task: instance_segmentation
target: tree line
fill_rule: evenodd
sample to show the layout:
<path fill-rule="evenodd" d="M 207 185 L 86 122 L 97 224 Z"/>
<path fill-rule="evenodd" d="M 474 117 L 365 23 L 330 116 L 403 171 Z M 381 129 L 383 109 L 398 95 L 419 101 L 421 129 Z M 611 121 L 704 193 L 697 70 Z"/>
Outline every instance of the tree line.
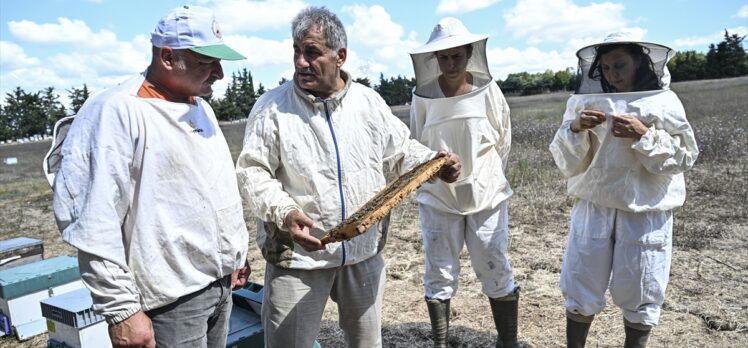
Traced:
<path fill-rule="evenodd" d="M 672 60 L 668 64 L 668 68 L 673 82 L 704 79 L 734 77 L 748 74 L 748 57 L 742 43 L 745 37 L 734 34 L 730 34 L 725 30 L 724 35 L 724 39 L 716 45 L 710 43 L 708 52 L 705 54 L 694 51 L 685 51 L 676 53 Z"/>
<path fill-rule="evenodd" d="M 36 92 L 27 92 L 19 87 L 5 95 L 5 105 L 0 105 L 0 141 L 30 137 L 34 135 L 49 134 L 56 121 L 63 117 L 77 113 L 85 100 L 91 95 L 85 83 L 81 88 L 74 88 L 67 90 L 70 104 L 67 109 L 59 100 L 59 95 L 52 86 Z M 707 54 L 691 51 L 677 52 L 668 65 L 673 82 L 711 78 L 722 78 L 748 75 L 748 55 L 743 47 L 745 37 L 725 31 L 723 40 L 717 44 L 710 44 Z M 267 89 L 260 83 L 256 90 L 251 72 L 245 68 L 233 74 L 223 97 L 211 96 L 206 98 L 214 110 L 219 121 L 230 121 L 246 117 L 256 101 Z M 523 72 L 510 74 L 503 80 L 495 81 L 506 95 L 526 95 L 574 89 L 576 82 L 574 70 L 571 68 L 554 72 L 550 70 L 538 73 Z M 386 78 L 380 73 L 378 84 L 372 85 L 368 78 L 355 78 L 354 81 L 372 88 L 379 93 L 388 105 L 402 105 L 411 102 L 413 88 L 416 83 L 415 78 L 408 78 L 401 76 Z M 278 84 L 284 84 L 288 79 L 282 78 Z"/>

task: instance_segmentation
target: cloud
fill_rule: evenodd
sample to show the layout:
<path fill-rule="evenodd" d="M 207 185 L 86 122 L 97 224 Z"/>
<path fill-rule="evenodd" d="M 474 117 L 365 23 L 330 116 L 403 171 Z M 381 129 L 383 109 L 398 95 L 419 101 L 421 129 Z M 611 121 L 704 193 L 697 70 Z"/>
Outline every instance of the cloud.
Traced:
<path fill-rule="evenodd" d="M 8 22 L 8 27 L 11 34 L 20 41 L 42 44 L 83 44 L 93 47 L 101 47 L 117 40 L 116 36 L 113 32 L 106 30 L 102 30 L 95 34 L 82 20 L 73 20 L 63 17 L 59 17 L 57 23 L 52 23 L 38 24 L 34 22 L 26 20 Z"/>
<path fill-rule="evenodd" d="M 235 34 L 243 32 L 251 32 L 269 29 L 275 29 L 286 28 L 290 34 L 290 25 L 293 18 L 300 11 L 308 5 L 303 0 L 269 0 L 261 1 L 239 0 L 216 0 L 210 6 L 214 11 L 224 33 L 231 34 Z"/>
<path fill-rule="evenodd" d="M 441 0 L 437 7 L 436 12 L 438 14 L 453 14 L 464 13 L 469 12 L 488 7 L 500 1 L 501 0 Z"/>
<path fill-rule="evenodd" d="M 390 15 L 382 6 L 376 5 L 369 7 L 361 5 L 353 5 L 343 7 L 343 12 L 353 17 L 353 23 L 347 26 L 348 42 L 356 45 L 355 49 L 367 57 L 361 65 L 377 69 L 390 64 L 401 69 L 410 67 L 410 59 L 406 53 L 421 44 L 415 40 L 417 34 L 413 31 L 406 34 L 404 28 L 399 24 L 393 21 Z M 382 64 L 373 63 L 376 61 Z"/>
<path fill-rule="evenodd" d="M 10 71 L 4 76 L 4 88 L 8 87 L 15 88 L 15 86 L 21 86 L 27 92 L 34 92 L 50 86 L 56 86 L 65 85 L 65 80 L 58 75 L 55 70 L 48 67 L 40 66 L 35 67 L 21 68 Z M 59 94 L 60 90 L 57 91 Z"/>
<path fill-rule="evenodd" d="M 368 77 L 372 83 L 378 83 L 379 79 L 379 74 L 388 71 L 387 65 L 383 64 L 379 61 L 375 59 L 361 57 L 356 51 L 349 49 L 348 52 L 348 56 L 343 69 L 348 72 L 355 78 L 359 78 Z M 384 75 L 388 76 L 392 73 Z"/>
<path fill-rule="evenodd" d="M 270 40 L 257 37 L 253 37 L 240 35 L 231 35 L 224 37 L 225 42 L 231 47 L 243 54 L 248 59 L 240 61 L 241 65 L 246 65 L 254 69 L 258 67 L 272 65 L 287 65 L 292 66 L 293 62 L 293 43 L 290 38 L 282 40 Z"/>
<path fill-rule="evenodd" d="M 0 93 L 3 97 L 0 103 L 4 105 L 6 101 L 5 98 L 6 94 L 12 92 L 17 86 L 22 88 L 25 92 L 30 93 L 41 91 L 43 89 L 51 86 L 55 88 L 54 92 L 60 96 L 60 100 L 66 107 L 70 104 L 65 85 L 71 87 L 75 85 L 70 81 L 58 76 L 55 70 L 45 66 L 33 66 L 20 68 L 5 72 L 0 73 Z M 91 90 L 91 83 L 87 85 Z"/>
<path fill-rule="evenodd" d="M 23 48 L 20 46 L 14 43 L 6 41 L 0 41 L 0 64 L 2 70 L 9 70 L 26 67 L 34 66 L 39 64 L 39 59 L 34 57 L 27 56 Z"/>
<path fill-rule="evenodd" d="M 70 49 L 65 52 L 49 57 L 47 64 L 57 69 L 57 73 L 61 76 L 73 76 L 78 75 L 90 77 L 96 77 L 117 74 L 137 73 L 145 69 L 148 63 L 151 45 L 148 37 L 144 35 L 138 35 L 130 41 L 119 41 L 117 37 L 113 32 L 106 30 L 95 32 L 83 21 L 59 17 L 56 23 L 38 23 L 26 20 L 8 22 L 10 33 L 19 41 L 43 45 L 58 44 L 69 45 Z"/>
<path fill-rule="evenodd" d="M 91 80 L 110 75 L 136 74 L 144 70 L 150 62 L 151 43 L 144 35 L 139 35 L 130 42 L 116 41 L 108 44 L 105 48 L 95 51 L 88 48 L 76 47 L 72 50 L 49 57 L 47 64 L 55 69 L 60 76 L 67 77 L 77 76 Z"/>
<path fill-rule="evenodd" d="M 742 6 L 741 6 L 737 13 L 734 15 L 733 16 L 733 17 L 742 18 L 748 18 L 748 5 L 744 5 Z"/>
<path fill-rule="evenodd" d="M 487 56 L 490 69 L 494 79 L 505 79 L 511 73 L 527 72 L 529 73 L 542 72 L 549 69 L 553 71 L 563 70 L 570 67 L 574 67 L 578 64 L 573 50 L 567 50 L 560 52 L 555 50 L 549 51 L 542 51 L 534 47 L 530 47 L 521 50 L 513 47 L 506 48 L 496 48 L 487 50 Z"/>
<path fill-rule="evenodd" d="M 708 35 L 687 37 L 674 40 L 671 45 L 675 48 L 699 48 L 705 50 L 708 48 L 709 44 L 716 44 L 720 42 L 724 39 L 724 31 L 719 31 Z M 744 36 L 748 35 L 748 27 L 740 26 L 738 27 L 726 29 L 730 35 L 737 34 L 740 36 Z"/>
<path fill-rule="evenodd" d="M 526 38 L 528 43 L 532 45 L 545 42 L 554 43 L 566 43 L 572 41 L 576 44 L 593 40 L 598 41 L 611 32 L 624 30 L 640 32 L 645 32 L 645 30 L 637 27 L 630 27 L 628 22 L 623 15 L 624 5 L 610 2 L 592 3 L 587 6 L 579 6 L 570 0 L 518 0 L 516 6 L 505 12 L 504 17 L 506 29 L 516 38 Z"/>

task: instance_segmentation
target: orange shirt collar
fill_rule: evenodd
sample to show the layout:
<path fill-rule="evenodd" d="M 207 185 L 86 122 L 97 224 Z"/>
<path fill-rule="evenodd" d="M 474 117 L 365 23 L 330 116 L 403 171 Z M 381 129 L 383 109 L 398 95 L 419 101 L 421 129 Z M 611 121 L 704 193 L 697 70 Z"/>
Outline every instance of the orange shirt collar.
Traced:
<path fill-rule="evenodd" d="M 172 99 L 158 89 L 156 86 L 146 79 L 145 79 L 142 84 L 137 93 L 137 96 L 143 98 L 151 98 L 160 99 L 172 102 L 181 102 Z M 189 103 L 193 105 L 198 104 L 196 99 L 194 96 L 189 98 Z"/>

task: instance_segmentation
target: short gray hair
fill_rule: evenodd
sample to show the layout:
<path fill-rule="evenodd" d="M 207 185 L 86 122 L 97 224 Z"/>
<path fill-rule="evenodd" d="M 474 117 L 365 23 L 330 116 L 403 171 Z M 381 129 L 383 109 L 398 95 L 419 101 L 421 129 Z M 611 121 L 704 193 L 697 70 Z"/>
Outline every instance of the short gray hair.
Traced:
<path fill-rule="evenodd" d="M 301 42 L 311 29 L 318 28 L 324 32 L 327 46 L 331 49 L 336 52 L 340 49 L 347 47 L 347 36 L 343 25 L 339 18 L 333 13 L 323 6 L 319 7 L 310 6 L 301 11 L 292 22 L 292 32 L 293 40 L 297 42 Z"/>

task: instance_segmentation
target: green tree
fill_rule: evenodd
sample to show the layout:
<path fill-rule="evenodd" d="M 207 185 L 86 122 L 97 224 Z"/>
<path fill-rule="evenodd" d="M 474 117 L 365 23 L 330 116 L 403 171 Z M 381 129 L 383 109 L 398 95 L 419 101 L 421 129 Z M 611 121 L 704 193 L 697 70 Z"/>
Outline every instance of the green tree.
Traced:
<path fill-rule="evenodd" d="M 266 90 L 262 83 L 260 83 L 258 89 L 257 88 L 256 94 L 258 98 L 266 92 Z"/>
<path fill-rule="evenodd" d="M 356 78 L 352 81 L 355 82 L 356 82 L 368 87 L 371 87 L 371 83 L 368 77 L 364 77 L 362 78 Z"/>
<path fill-rule="evenodd" d="M 284 77 L 282 77 L 280 81 L 279 79 L 278 85 L 281 85 L 289 81 L 289 80 Z"/>
<path fill-rule="evenodd" d="M 65 108 L 59 100 L 59 95 L 55 94 L 53 87 L 46 87 L 40 94 L 42 109 L 46 116 L 46 128 L 50 133 L 55 123 L 60 119 L 66 116 Z M 48 132 L 45 129 L 44 135 Z"/>
<path fill-rule="evenodd" d="M 499 86 L 505 93 L 510 94 L 524 94 L 527 89 L 532 85 L 530 74 L 526 72 L 521 72 L 519 73 L 513 73 L 509 74 L 505 80 L 499 80 Z"/>
<path fill-rule="evenodd" d="M 4 141 L 12 138 L 12 130 L 8 127 L 8 123 L 6 115 L 5 109 L 1 104 L 0 106 L 0 141 Z"/>
<path fill-rule="evenodd" d="M 255 91 L 253 79 L 251 73 L 245 67 L 237 73 L 232 73 L 232 80 L 225 91 L 224 98 L 220 100 L 213 100 L 210 102 L 218 120 L 224 121 L 233 120 L 246 117 L 254 104 L 258 96 Z"/>
<path fill-rule="evenodd" d="M 77 114 L 77 113 L 90 95 L 89 91 L 85 83 L 82 88 L 79 89 L 74 87 L 73 86 L 72 90 L 67 90 L 69 94 L 70 103 L 70 107 L 73 114 Z"/>
<path fill-rule="evenodd" d="M 706 66 L 705 68 L 707 77 L 714 78 L 719 78 L 740 76 L 748 74 L 748 57 L 741 43 L 746 37 L 735 34 L 730 35 L 726 29 L 723 40 L 716 45 L 710 44 L 708 53 L 706 55 Z"/>
<path fill-rule="evenodd" d="M 677 52 L 673 58 L 668 63 L 668 69 L 671 75 L 672 82 L 702 79 L 706 77 L 705 69 L 706 67 L 706 56 L 702 53 L 690 50 L 692 51 Z"/>
<path fill-rule="evenodd" d="M 535 73 L 531 74 L 527 72 L 513 73 L 508 75 L 505 80 L 497 80 L 496 82 L 505 94 L 524 95 L 543 93 L 554 91 L 574 89 L 575 80 L 572 68 L 555 72 L 551 70 L 547 70 L 541 73 Z"/>
<path fill-rule="evenodd" d="M 390 79 L 385 79 L 380 72 L 380 84 L 374 86 L 374 90 L 378 92 L 388 105 L 403 105 L 410 102 L 412 98 L 412 90 L 416 83 L 415 78 L 408 79 L 399 75 L 396 77 L 390 77 Z"/>
<path fill-rule="evenodd" d="M 573 70 L 570 69 L 562 70 L 555 72 L 553 76 L 553 81 L 552 85 L 551 90 L 556 91 L 567 90 L 571 90 L 575 87 L 573 85 L 574 77 Z"/>
<path fill-rule="evenodd" d="M 235 104 L 238 114 L 232 116 L 231 119 L 242 118 L 246 117 L 256 101 L 257 97 L 254 87 L 253 77 L 249 71 L 244 67 L 237 76 L 237 80 L 234 86 L 236 90 L 236 97 Z"/>
<path fill-rule="evenodd" d="M 9 135 L 8 139 L 26 137 L 37 134 L 45 134 L 47 129 L 47 116 L 44 109 L 44 105 L 39 92 L 33 93 L 28 93 L 19 87 L 11 92 L 6 94 L 5 106 L 3 112 L 4 116 L 2 122 L 2 126 Z"/>

